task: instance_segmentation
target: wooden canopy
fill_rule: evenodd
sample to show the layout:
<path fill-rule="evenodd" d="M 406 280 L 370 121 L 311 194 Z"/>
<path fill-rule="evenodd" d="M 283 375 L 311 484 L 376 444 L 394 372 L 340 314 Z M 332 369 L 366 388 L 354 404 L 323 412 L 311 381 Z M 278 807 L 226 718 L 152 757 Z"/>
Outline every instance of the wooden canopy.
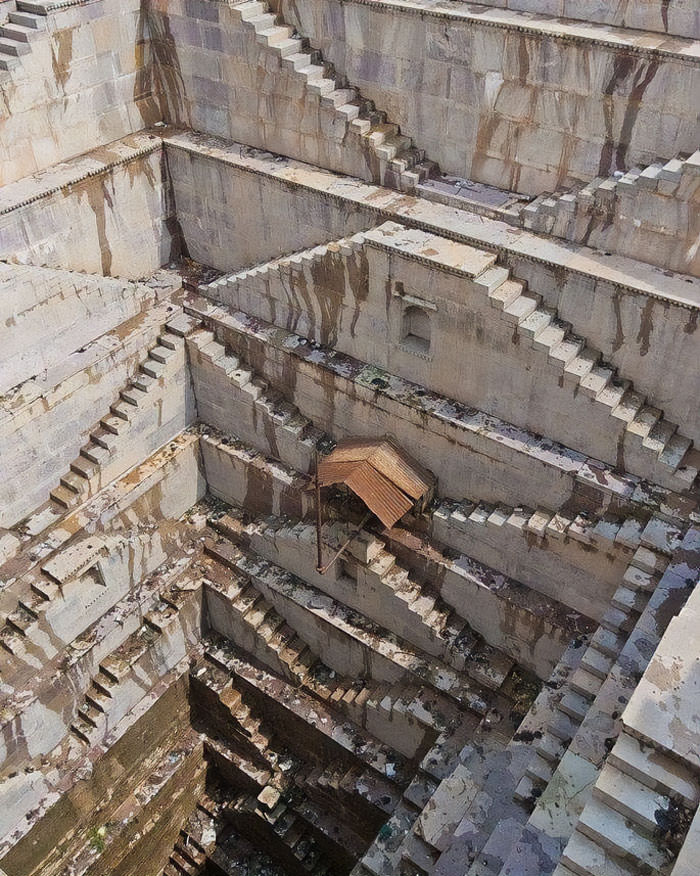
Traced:
<path fill-rule="evenodd" d="M 434 477 L 388 439 L 346 439 L 338 443 L 333 451 L 318 462 L 318 477 L 320 486 L 343 483 L 357 495 L 387 528 L 391 528 L 399 519 L 417 503 L 429 497 L 433 490 Z"/>

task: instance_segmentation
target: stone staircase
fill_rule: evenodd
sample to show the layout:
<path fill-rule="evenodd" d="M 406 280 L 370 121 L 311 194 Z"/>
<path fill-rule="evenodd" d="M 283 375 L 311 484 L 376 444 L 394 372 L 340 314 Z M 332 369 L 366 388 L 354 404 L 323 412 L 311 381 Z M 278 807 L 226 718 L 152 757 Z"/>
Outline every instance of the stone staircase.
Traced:
<path fill-rule="evenodd" d="M 365 150 L 372 159 L 375 181 L 403 191 L 412 191 L 419 182 L 435 171 L 435 164 L 425 161 L 424 153 L 414 147 L 411 139 L 401 134 L 398 126 L 387 122 L 385 113 L 377 110 L 372 102 L 363 98 L 358 89 L 348 85 L 344 78 L 336 74 L 332 66 L 323 60 L 319 52 L 308 47 L 308 42 L 295 33 L 294 29 L 283 22 L 280 16 L 270 11 L 268 3 L 247 1 L 230 6 L 246 26 L 254 30 L 256 41 L 280 57 L 284 66 L 302 79 L 306 93 L 317 97 L 322 107 L 332 110 L 339 123 L 354 137 L 360 138 Z"/>
<path fill-rule="evenodd" d="M 657 192 L 666 196 L 674 196 L 685 187 L 697 186 L 697 179 L 700 174 L 700 150 L 687 157 L 678 157 L 666 162 L 656 162 L 644 168 L 634 168 L 623 174 L 610 177 L 598 177 L 575 192 L 543 193 L 523 208 L 516 208 L 510 211 L 513 218 L 517 217 L 524 227 L 538 233 L 564 236 L 577 211 L 605 210 L 610 208 L 612 202 L 618 195 L 633 196 L 637 191 Z"/>
<path fill-rule="evenodd" d="M 46 36 L 46 16 L 27 9 L 27 5 L 20 0 L 17 4 L 17 10 L 9 12 L 6 20 L 0 26 L 0 77 L 3 71 L 11 72 L 22 65 L 22 57 L 31 52 L 31 45 L 33 41 Z"/>
<path fill-rule="evenodd" d="M 447 769 L 430 774 L 431 783 L 421 782 L 421 793 L 411 799 L 418 809 L 411 813 L 406 807 L 389 837 L 379 837 L 353 872 L 354 876 L 392 876 L 397 873 L 413 876 L 439 871 L 442 853 L 449 845 L 453 832 L 472 803 L 478 804 L 477 813 L 471 823 L 471 829 L 485 831 L 485 825 L 496 824 L 511 816 L 511 810 L 520 806 L 511 799 L 512 792 L 526 762 L 532 754 L 532 747 L 552 709 L 560 688 L 576 661 L 577 646 L 572 646 L 564 655 L 559 665 L 548 682 L 534 698 L 529 697 L 524 710 L 526 714 L 521 723 L 484 721 L 461 746 L 455 748 Z M 448 873 L 464 873 L 469 860 L 460 851 Z M 439 737 L 420 765 L 423 770 L 440 748 L 441 742 Z M 403 795 L 406 799 L 412 791 L 410 787 Z M 484 824 L 477 826 L 478 818 L 484 819 Z"/>
<path fill-rule="evenodd" d="M 284 282 L 289 275 L 309 269 L 324 262 L 329 255 L 337 255 L 347 258 L 364 249 L 366 233 L 360 232 L 351 236 L 286 255 L 247 269 L 223 276 L 199 286 L 198 290 L 201 294 L 215 302 L 248 312 L 250 308 L 243 305 L 241 294 L 244 290 L 254 294 L 258 288 L 263 288 L 272 281 Z"/>
<path fill-rule="evenodd" d="M 59 486 L 50 492 L 51 501 L 57 506 L 57 513 L 62 514 L 84 501 L 102 485 L 101 471 L 115 457 L 134 440 L 132 431 L 141 414 L 155 406 L 155 397 L 162 380 L 167 380 L 173 370 L 167 366 L 171 360 L 182 365 L 185 344 L 184 338 L 194 325 L 190 318 L 177 318 L 166 324 L 156 346 L 148 352 L 148 356 L 128 386 L 120 392 L 120 399 L 110 406 L 110 413 L 102 418 L 96 429 L 91 432 L 89 441 L 71 465 L 68 473 L 61 478 Z"/>
<path fill-rule="evenodd" d="M 162 593 L 154 607 L 143 616 L 144 623 L 113 652 L 99 663 L 99 673 L 93 678 L 82 705 L 71 725 L 71 734 L 89 746 L 101 739 L 146 692 L 151 684 L 170 669 L 185 655 L 188 637 L 193 644 L 198 638 L 198 625 L 190 615 L 199 616 L 194 604 L 200 600 L 200 587 L 193 581 L 184 581 Z"/>
<path fill-rule="evenodd" d="M 537 752 L 517 792 L 521 799 L 534 801 L 532 813 L 515 841 L 496 836 L 485 852 L 499 850 L 486 866 L 476 866 L 469 876 L 507 876 L 523 858 L 531 863 L 521 868 L 522 876 L 533 876 L 555 871 L 561 850 L 573 836 L 572 859 L 589 845 L 595 831 L 601 830 L 599 858 L 610 853 L 614 856 L 608 870 L 572 870 L 586 874 L 609 873 L 622 874 L 653 873 L 669 859 L 665 852 L 652 854 L 655 826 L 640 821 L 641 839 L 637 840 L 637 830 L 625 822 L 649 814 L 652 795 L 616 775 L 627 770 L 607 754 L 621 736 L 621 716 L 635 685 L 635 678 L 641 676 L 670 619 L 668 600 L 677 601 L 677 583 L 666 584 L 664 572 L 669 556 L 640 547 L 609 610 L 570 679 L 559 706 L 559 722 L 551 725 L 538 743 Z M 639 802 L 640 812 L 636 817 L 620 803 L 609 816 L 603 813 L 615 788 L 628 800 L 630 794 Z M 549 865 L 535 869 L 535 849 L 549 847 L 552 855 Z M 607 829 L 621 842 L 629 843 L 625 849 L 605 840 Z M 655 800 L 652 814 L 670 807 L 659 798 Z M 629 752 L 629 746 L 623 738 L 620 749 Z M 614 855 L 623 860 L 617 871 Z M 590 824 L 584 814 L 589 808 Z M 632 771 L 630 778 L 639 781 Z"/>
<path fill-rule="evenodd" d="M 181 830 L 169 859 L 160 876 L 201 876 L 206 868 L 207 856 L 215 848 L 220 806 L 206 794 L 198 803 L 196 809 L 188 818 Z"/>
<path fill-rule="evenodd" d="M 228 353 L 224 345 L 215 339 L 214 333 L 205 329 L 200 329 L 189 336 L 187 342 L 193 362 L 192 373 L 198 404 L 199 415 L 206 423 L 227 433 L 234 430 L 237 438 L 303 473 L 309 471 L 319 442 L 328 438 L 265 380 L 259 377 L 236 356 Z"/>
<path fill-rule="evenodd" d="M 690 774 L 669 756 L 640 741 L 623 731 L 618 738 L 594 787 L 592 799 L 587 803 L 571 838 L 564 849 L 560 863 L 554 871 L 553 876 L 589 876 L 604 872 L 613 876 L 633 876 L 641 872 L 658 876 L 667 872 L 671 854 L 658 840 L 659 834 L 667 830 L 673 831 L 674 821 L 680 822 L 678 810 L 681 806 L 687 813 L 695 811 L 700 803 L 700 779 Z"/>
<path fill-rule="evenodd" d="M 208 540 L 205 544 L 205 551 L 214 562 L 207 563 L 208 577 L 205 581 L 207 589 L 216 587 L 225 599 L 234 634 L 234 639 L 239 646 L 294 683 L 303 684 L 320 660 L 251 582 L 249 577 L 242 574 L 238 570 L 236 554 L 231 555 L 220 546 Z M 225 570 L 224 575 L 217 574 L 217 565 Z"/>
<path fill-rule="evenodd" d="M 408 569 L 402 567 L 381 538 L 361 530 L 350 545 L 361 544 L 361 554 L 367 563 L 349 561 L 344 568 L 351 573 L 351 563 L 355 566 L 356 586 L 385 593 L 386 609 L 382 614 L 381 623 L 422 651 L 446 662 L 450 667 L 464 673 L 479 685 L 497 691 L 503 684 L 514 665 L 513 659 L 484 642 L 456 612 L 436 594 L 431 593 L 414 579 Z M 232 513 L 212 522 L 213 526 L 227 538 L 248 543 L 274 562 L 279 546 L 286 542 L 314 546 L 316 537 L 315 525 L 301 521 L 291 526 L 289 521 L 273 517 L 244 523 Z M 342 523 L 328 525 L 324 538 L 335 549 L 344 543 L 351 527 Z M 267 543 L 269 550 L 265 551 L 261 540 Z M 299 569 L 298 574 L 305 579 L 304 570 Z M 361 612 L 360 604 L 352 606 Z"/>
<path fill-rule="evenodd" d="M 511 280 L 509 269 L 493 266 L 475 279 L 476 284 L 484 287 L 492 304 L 512 326 L 522 342 L 547 355 L 549 364 L 558 370 L 561 379 L 573 392 L 592 399 L 600 409 L 624 424 L 626 466 L 631 472 L 638 469 L 637 461 L 646 469 L 652 459 L 650 475 L 652 480 L 675 489 L 689 489 L 696 479 L 700 465 L 690 439 L 680 434 L 677 425 L 666 420 L 661 410 L 648 404 L 645 396 L 637 391 L 630 382 L 619 376 L 615 367 L 602 361 L 600 353 L 588 346 L 584 338 L 574 334 L 569 323 L 560 319 L 556 311 L 541 304 L 541 296 L 527 289 L 523 282 Z"/>
<path fill-rule="evenodd" d="M 61 595 L 65 586 L 70 584 L 91 570 L 99 578 L 101 574 L 101 560 L 120 545 L 122 539 L 95 534 L 68 545 L 58 554 L 31 571 L 27 578 L 31 589 L 18 601 L 17 607 L 7 614 L 4 625 L 0 630 L 0 646 L 10 653 L 17 655 L 23 654 L 31 646 L 34 633 L 42 628 L 44 615 L 52 608 L 55 599 Z"/>
<path fill-rule="evenodd" d="M 406 674 L 407 678 L 415 678 L 449 697 L 466 709 L 470 709 L 480 716 L 489 710 L 487 690 L 440 661 L 427 657 L 407 642 L 355 612 L 276 565 L 242 549 L 239 545 L 222 539 L 217 543 L 206 543 L 205 550 L 219 554 L 226 563 L 234 565 L 245 576 L 249 576 L 258 589 L 276 599 L 279 614 L 285 614 L 285 606 L 312 612 L 322 624 L 335 630 L 338 637 L 346 637 L 369 653 L 376 652 L 379 660 L 386 661 L 386 669 L 396 676 Z M 321 655 L 326 665 L 331 662 Z"/>
<path fill-rule="evenodd" d="M 635 552 L 639 563 L 649 550 L 670 553 L 679 546 L 685 526 L 656 514 L 646 517 L 622 517 L 603 511 L 596 513 L 563 509 L 556 512 L 542 508 L 535 510 L 521 506 L 511 507 L 501 504 L 495 505 L 481 501 L 465 499 L 461 502 L 442 500 L 432 513 L 432 526 L 443 536 L 447 525 L 468 534 L 476 527 L 489 527 L 497 529 L 509 527 L 527 537 L 569 539 L 607 551 L 616 547 Z"/>
<path fill-rule="evenodd" d="M 272 786 L 267 786 L 256 796 L 243 793 L 225 809 L 226 816 L 231 819 L 236 829 L 245 834 L 257 835 L 259 843 L 283 849 L 282 856 L 296 861 L 295 872 L 307 873 L 311 876 L 330 876 L 333 872 L 332 864 L 328 862 L 308 823 L 295 812 L 293 808 L 282 799 L 278 790 Z"/>
<path fill-rule="evenodd" d="M 289 711 L 291 720 L 300 719 L 310 725 L 309 733 L 318 733 L 323 744 L 313 749 L 317 754 L 312 760 L 320 756 L 325 745 L 336 753 L 333 762 L 340 765 L 347 761 L 346 776 L 351 765 L 370 775 L 384 787 L 385 783 L 392 788 L 391 795 L 410 782 L 410 772 L 404 758 L 389 746 L 378 741 L 360 727 L 342 720 L 336 711 L 298 687 L 291 686 L 274 675 L 247 662 L 226 639 L 210 640 L 206 644 L 204 659 L 206 664 L 220 671 L 214 682 L 214 689 L 235 721 L 240 725 L 244 739 L 284 786 L 298 778 L 297 784 L 307 784 L 312 772 L 298 773 L 299 755 L 290 754 L 290 744 L 275 732 L 252 703 L 273 690 L 273 701 L 280 710 Z M 198 683 L 212 684 L 208 673 L 195 669 L 193 674 Z M 233 678 L 233 688 L 224 682 Z M 286 767 L 279 776 L 280 762 Z M 314 780 L 326 769 L 325 764 L 323 770 L 315 775 Z"/>
<path fill-rule="evenodd" d="M 614 366 L 603 361 L 600 353 L 589 346 L 584 338 L 575 334 L 570 323 L 560 319 L 556 310 L 543 305 L 541 296 L 527 288 L 526 284 L 513 278 L 509 269 L 493 264 L 473 279 L 474 285 L 485 292 L 490 302 L 513 329 L 523 347 L 529 347 L 546 355 L 549 366 L 556 369 L 557 379 L 573 393 L 594 402 L 593 415 L 602 417 L 604 427 L 612 416 L 616 429 L 623 428 L 626 468 L 666 487 L 684 491 L 692 487 L 700 469 L 700 457 L 691 440 L 679 432 L 678 425 L 665 419 L 662 410 L 648 403 L 646 396 L 635 389 L 631 382 L 621 377 Z M 418 255 L 429 246 L 436 254 L 430 258 L 447 269 L 460 271 L 459 254 L 451 240 L 407 229 L 397 223 L 389 222 L 372 231 L 359 234 L 344 240 L 320 246 L 219 279 L 200 288 L 203 294 L 217 303 L 246 311 L 245 297 L 254 295 L 259 279 L 263 285 L 272 277 L 283 280 L 286 272 L 303 269 L 304 265 L 317 263 L 336 251 L 346 255 L 362 249 L 365 240 L 371 236 L 373 246 L 382 246 L 383 230 L 400 236 L 400 251 L 410 256 L 413 248 Z M 259 316 L 257 305 L 253 310 Z"/>
<path fill-rule="evenodd" d="M 235 642 L 265 664 L 323 702 L 330 708 L 340 711 L 358 725 L 366 728 L 387 744 L 397 745 L 397 733 L 403 736 L 399 749 L 409 757 L 426 744 L 427 737 L 439 739 L 434 745 L 443 753 L 440 764 L 433 758 L 426 768 L 426 774 L 441 776 L 453 732 L 457 725 L 462 725 L 465 731 L 470 722 L 469 715 L 460 711 L 456 704 L 433 690 L 417 683 L 385 683 L 343 676 L 329 668 L 294 631 L 248 579 L 242 579 L 228 566 L 219 586 L 238 622 L 233 629 Z M 205 586 L 217 586 L 216 568 L 209 563 Z M 205 545 L 205 550 L 210 551 L 217 565 L 222 564 L 221 546 Z M 224 518 L 221 522 L 222 532 L 231 531 Z M 494 676 L 491 672 L 488 679 L 493 686 Z"/>

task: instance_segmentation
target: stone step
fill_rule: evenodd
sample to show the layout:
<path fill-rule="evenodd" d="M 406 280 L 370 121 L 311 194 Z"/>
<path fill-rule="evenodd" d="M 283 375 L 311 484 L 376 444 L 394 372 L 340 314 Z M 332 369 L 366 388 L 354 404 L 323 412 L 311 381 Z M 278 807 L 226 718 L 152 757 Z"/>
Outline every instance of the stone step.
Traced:
<path fill-rule="evenodd" d="M 598 844 L 576 829 L 564 849 L 559 866 L 551 876 L 557 876 L 559 869 L 564 868 L 563 875 L 572 874 L 576 876 L 640 876 L 635 863 L 629 862 L 625 863 L 618 859 L 614 859 Z"/>
<path fill-rule="evenodd" d="M 17 57 L 28 54 L 31 50 L 29 43 L 24 41 L 18 41 L 4 37 L 0 37 L 0 53 Z"/>
<path fill-rule="evenodd" d="M 28 12 L 24 11 L 9 11 L 8 20 L 15 24 L 40 31 L 46 29 L 46 17 Z"/>
<path fill-rule="evenodd" d="M 656 814 L 666 812 L 670 806 L 670 800 L 612 766 L 608 763 L 601 772 L 593 789 L 593 795 L 630 821 L 642 828 L 643 831 L 652 834 L 658 828 Z"/>
<path fill-rule="evenodd" d="M 616 856 L 636 862 L 640 866 L 662 871 L 669 860 L 669 855 L 660 849 L 653 840 L 637 831 L 625 817 L 596 798 L 592 798 L 585 806 L 579 818 L 578 830 L 591 840 Z"/>
<path fill-rule="evenodd" d="M 622 772 L 651 789 L 669 797 L 679 800 L 688 808 L 696 808 L 700 802 L 700 779 L 692 775 L 678 762 L 623 732 L 619 737 L 608 757 L 608 763 Z"/>

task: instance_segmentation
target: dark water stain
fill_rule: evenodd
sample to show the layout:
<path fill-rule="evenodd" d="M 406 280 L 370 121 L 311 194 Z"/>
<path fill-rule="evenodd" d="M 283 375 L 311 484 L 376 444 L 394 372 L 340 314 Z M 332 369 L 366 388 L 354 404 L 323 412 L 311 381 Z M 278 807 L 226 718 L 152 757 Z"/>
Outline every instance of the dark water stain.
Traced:
<path fill-rule="evenodd" d="M 320 343 L 329 346 L 336 346 L 340 326 L 341 310 L 345 282 L 344 269 L 344 261 L 340 254 L 330 253 L 321 259 L 312 263 L 310 270 L 314 290 L 319 306 L 321 318 L 321 330 Z"/>
<path fill-rule="evenodd" d="M 641 344 L 640 349 L 640 356 L 645 356 L 649 352 L 650 342 L 650 336 L 654 327 L 652 317 L 655 301 L 653 298 L 649 298 L 643 308 L 640 320 L 640 325 L 636 340 Z"/>
<path fill-rule="evenodd" d="M 316 315 L 311 296 L 308 289 L 308 283 L 305 275 L 302 271 L 295 275 L 295 280 L 294 285 L 298 290 L 304 302 L 305 310 L 308 316 L 309 328 L 309 335 L 312 340 L 317 340 Z"/>
<path fill-rule="evenodd" d="M 70 70 L 73 53 L 73 34 L 77 26 L 55 31 L 51 47 L 52 59 L 52 65 L 54 78 L 63 89 L 70 76 Z"/>
<path fill-rule="evenodd" d="M 164 219 L 165 227 L 171 241 L 169 259 L 169 263 L 178 262 L 182 258 L 189 258 L 189 251 L 183 229 L 179 219 L 173 183 L 167 154 L 165 149 L 162 149 L 160 159 L 160 169 L 164 201 Z"/>
<path fill-rule="evenodd" d="M 669 23 L 668 15 L 670 0 L 661 0 L 661 14 L 663 25 L 664 31 L 668 33 Z"/>
<path fill-rule="evenodd" d="M 616 333 L 611 350 L 616 353 L 622 346 L 624 342 L 624 335 L 621 310 L 620 292 L 615 292 L 612 301 L 615 316 L 616 326 Z"/>
<path fill-rule="evenodd" d="M 603 107 L 606 131 L 604 144 L 601 151 L 598 175 L 609 176 L 613 171 L 626 169 L 627 152 L 644 94 L 658 70 L 659 64 L 657 60 L 642 61 L 636 69 L 637 60 L 630 54 L 620 54 L 615 57 L 610 78 L 603 90 Z M 614 121 L 614 104 L 613 97 L 628 77 L 634 73 L 634 76 L 619 135 L 615 136 L 613 129 Z"/>
<path fill-rule="evenodd" d="M 363 303 L 367 300 L 369 292 L 369 283 L 368 260 L 364 249 L 357 252 L 350 258 L 346 260 L 348 280 L 348 284 L 355 300 L 355 306 L 350 329 L 351 337 L 355 338 L 357 324 Z"/>
<path fill-rule="evenodd" d="M 263 426 L 265 435 L 268 445 L 270 454 L 277 459 L 281 459 L 277 439 L 274 422 L 268 415 L 264 416 Z"/>
<path fill-rule="evenodd" d="M 98 180 L 90 180 L 87 185 L 81 187 L 78 196 L 80 200 L 85 197 L 95 217 L 98 240 L 100 252 L 102 274 L 109 277 L 112 267 L 112 253 L 107 231 L 107 207 L 112 211 L 114 207 L 112 196 L 114 192 L 114 183 L 112 179 L 112 195 L 109 191 L 107 179 Z"/>
<path fill-rule="evenodd" d="M 690 318 L 684 327 L 684 333 L 689 334 L 694 334 L 697 328 L 698 318 L 698 310 L 694 308 L 691 312 Z"/>
<path fill-rule="evenodd" d="M 520 36 L 518 43 L 518 50 L 519 70 L 518 75 L 520 85 L 525 85 L 528 77 L 530 66 L 528 47 L 528 42 L 526 37 Z"/>
<path fill-rule="evenodd" d="M 167 13 L 152 13 L 150 3 L 142 3 L 138 14 L 135 54 L 137 73 L 132 97 L 146 127 L 159 120 L 178 125 L 187 124 L 187 118 L 184 80 L 174 38 Z"/>

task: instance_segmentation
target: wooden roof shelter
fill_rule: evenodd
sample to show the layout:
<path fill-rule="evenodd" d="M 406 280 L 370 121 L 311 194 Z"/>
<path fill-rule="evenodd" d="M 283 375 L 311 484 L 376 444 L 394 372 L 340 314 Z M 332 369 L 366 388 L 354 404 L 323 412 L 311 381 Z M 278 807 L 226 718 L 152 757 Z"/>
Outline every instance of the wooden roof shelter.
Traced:
<path fill-rule="evenodd" d="M 434 477 L 407 454 L 388 439 L 366 439 L 354 438 L 340 441 L 329 455 L 319 460 L 317 474 L 319 487 L 342 483 L 355 493 L 386 527 L 390 528 L 414 506 L 428 501 L 432 495 L 435 483 Z"/>

